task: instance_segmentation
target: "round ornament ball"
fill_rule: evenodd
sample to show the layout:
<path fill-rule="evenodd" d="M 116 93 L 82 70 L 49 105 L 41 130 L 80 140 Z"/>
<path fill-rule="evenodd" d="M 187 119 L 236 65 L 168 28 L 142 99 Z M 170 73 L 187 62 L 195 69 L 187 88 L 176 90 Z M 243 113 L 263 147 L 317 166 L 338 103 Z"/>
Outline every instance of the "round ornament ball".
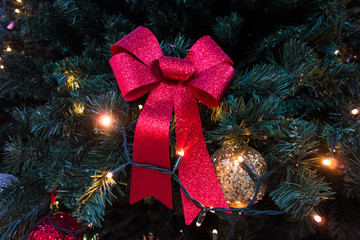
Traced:
<path fill-rule="evenodd" d="M 265 160 L 258 151 L 248 146 L 242 147 L 235 146 L 231 148 L 223 148 L 219 149 L 211 156 L 217 177 L 229 206 L 233 208 L 245 208 L 255 195 L 255 181 L 250 176 L 242 164 L 242 162 L 246 163 L 252 171 L 254 173 L 259 177 L 260 177 L 269 171 Z M 259 189 L 255 203 L 262 199 L 265 194 L 267 186 L 267 182 L 261 182 L 260 189 Z"/>
<path fill-rule="evenodd" d="M 83 226 L 77 222 L 76 218 L 72 217 L 69 213 L 60 212 L 59 214 L 42 219 L 41 223 L 37 225 L 33 231 L 31 231 L 28 237 L 28 240 L 74 240 L 74 235 L 77 240 L 83 239 L 83 232 L 76 232 Z M 55 227 L 56 225 L 62 229 Z"/>

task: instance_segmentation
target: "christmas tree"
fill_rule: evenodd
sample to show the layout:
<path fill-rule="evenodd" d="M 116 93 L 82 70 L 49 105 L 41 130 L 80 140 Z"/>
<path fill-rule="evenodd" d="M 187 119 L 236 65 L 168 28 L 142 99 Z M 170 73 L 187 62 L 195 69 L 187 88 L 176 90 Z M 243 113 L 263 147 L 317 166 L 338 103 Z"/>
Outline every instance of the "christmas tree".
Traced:
<path fill-rule="evenodd" d="M 129 0 L 113 1 L 47 0 L 3 0 L 0 12 L 0 82 L 1 155 L 0 162 L 0 239 L 36 239 L 33 234 L 39 224 L 59 225 L 55 216 L 70 216 L 82 225 L 78 230 L 64 232 L 79 239 L 78 231 L 88 239 L 354 239 L 360 239 L 360 158 L 359 122 L 360 32 L 360 2 L 355 0 L 314 1 L 308 0 L 279 0 L 213 1 L 179 0 L 169 1 Z M 174 58 L 182 59 L 179 69 L 195 63 L 195 68 L 184 81 L 200 76 L 193 52 L 204 51 L 201 57 L 208 59 L 214 51 L 226 60 L 219 61 L 231 71 L 232 61 L 235 74 L 224 87 L 223 96 L 216 104 L 206 104 L 200 97 L 193 107 L 183 110 L 185 116 L 193 114 L 198 107 L 207 152 L 211 156 L 219 182 L 231 209 L 220 206 L 208 206 L 193 199 L 200 213 L 189 225 L 185 224 L 186 205 L 182 203 L 194 195 L 180 176 L 180 167 L 188 163 L 186 149 L 179 155 L 179 125 L 186 127 L 176 109 L 166 128 L 170 163 L 167 167 L 133 161 L 134 152 L 150 151 L 136 143 L 137 126 L 150 123 L 138 117 L 149 109 L 152 88 L 135 98 L 126 97 L 120 80 L 127 74 L 141 75 L 140 80 L 148 78 L 138 66 L 143 59 L 123 46 L 126 39 L 132 38 L 131 44 L 139 47 L 140 56 L 153 41 L 144 41 L 132 34 L 139 26 L 158 41 L 161 57 L 156 57 L 156 69 L 165 69 Z M 129 205 L 130 190 L 135 168 L 147 169 L 171 180 L 170 209 L 152 196 Z M 131 57 L 131 69 L 119 68 L 108 61 L 121 54 Z M 217 89 L 226 76 L 222 74 L 206 74 L 207 88 Z M 142 140 L 156 147 L 160 143 L 153 134 Z M 197 174 L 183 167 L 182 172 L 190 178 Z M 155 159 L 160 156 L 156 149 L 146 155 Z M 138 172 L 140 184 L 146 183 L 146 176 Z M 198 48 L 204 40 L 214 47 Z M 196 189 L 204 188 L 198 181 L 190 184 Z M 196 97 L 206 94 L 190 87 Z M 207 175 L 198 174 L 200 181 L 207 181 Z M 169 73 L 181 71 L 171 66 Z M 200 164 L 198 170 L 211 170 Z M 121 40 L 117 48 L 110 48 Z M 170 107 L 165 104 L 158 111 Z"/>

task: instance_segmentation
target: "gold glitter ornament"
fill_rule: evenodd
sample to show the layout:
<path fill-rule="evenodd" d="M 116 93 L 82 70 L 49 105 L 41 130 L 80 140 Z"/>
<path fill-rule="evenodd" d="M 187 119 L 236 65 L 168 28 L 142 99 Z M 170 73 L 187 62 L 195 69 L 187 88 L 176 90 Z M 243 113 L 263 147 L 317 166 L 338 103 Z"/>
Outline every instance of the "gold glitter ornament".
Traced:
<path fill-rule="evenodd" d="M 250 176 L 246 170 L 242 165 L 241 162 L 245 162 L 254 173 L 259 177 L 268 172 L 268 168 L 264 159 L 259 152 L 249 146 L 241 147 L 236 146 L 232 148 L 222 148 L 217 150 L 211 157 L 215 170 L 218 179 L 229 207 L 236 208 L 245 208 L 252 199 L 255 193 L 255 181 Z M 266 191 L 267 183 L 262 181 L 255 203 L 262 199 Z"/>

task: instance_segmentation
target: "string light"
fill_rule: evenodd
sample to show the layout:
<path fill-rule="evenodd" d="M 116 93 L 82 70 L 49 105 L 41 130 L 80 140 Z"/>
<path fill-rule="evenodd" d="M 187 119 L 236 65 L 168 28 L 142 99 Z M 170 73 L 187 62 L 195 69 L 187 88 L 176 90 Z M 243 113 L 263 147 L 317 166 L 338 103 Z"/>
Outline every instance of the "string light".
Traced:
<path fill-rule="evenodd" d="M 235 166 L 239 166 L 244 160 L 245 159 L 241 156 L 238 157 L 238 158 L 234 160 L 234 164 Z"/>
<path fill-rule="evenodd" d="M 5 68 L 4 65 L 1 64 L 0 67 L 0 69 L 4 69 Z"/>
<path fill-rule="evenodd" d="M 204 220 L 206 213 L 205 211 L 201 211 L 198 217 L 196 224 L 197 228 L 198 226 L 199 228 Z"/>
<path fill-rule="evenodd" d="M 7 46 L 7 47 L 6 51 L 9 52 L 13 51 L 12 50 L 10 46 Z"/>
<path fill-rule="evenodd" d="M 212 240 L 217 240 L 218 238 L 217 239 L 218 231 L 215 229 L 213 229 L 212 232 Z"/>
<path fill-rule="evenodd" d="M 106 179 L 107 177 L 109 179 L 113 177 L 113 173 L 112 172 L 108 172 L 106 175 Z"/>
<path fill-rule="evenodd" d="M 15 13 L 18 13 L 19 15 L 20 11 L 19 9 L 15 9 L 15 11 L 14 9 Z"/>
<path fill-rule="evenodd" d="M 111 127 L 112 123 L 113 123 L 113 119 L 110 116 L 106 115 L 102 115 L 99 119 L 99 121 L 100 125 L 107 128 Z"/>
<path fill-rule="evenodd" d="M 337 166 L 337 162 L 335 158 L 327 158 L 323 160 L 322 163 L 322 164 L 330 169 L 335 169 Z"/>
<path fill-rule="evenodd" d="M 317 214 L 314 214 L 313 217 L 314 221 L 318 223 L 321 223 L 322 221 L 322 217 Z"/>
<path fill-rule="evenodd" d="M 338 55 L 340 51 L 339 50 L 335 50 L 334 53 L 334 55 Z"/>
<path fill-rule="evenodd" d="M 143 107 L 144 106 L 140 104 L 139 106 L 138 104 L 138 108 L 141 110 Z"/>
<path fill-rule="evenodd" d="M 327 166 L 330 165 L 331 161 L 329 159 L 325 159 L 324 161 L 323 159 L 323 165 Z"/>
<path fill-rule="evenodd" d="M 18 3 L 21 3 L 23 1 L 21 0 L 17 0 Z"/>
<path fill-rule="evenodd" d="M 72 75 L 69 75 L 67 78 L 66 85 L 74 90 L 78 89 L 79 87 L 79 85 L 76 78 Z"/>
<path fill-rule="evenodd" d="M 359 113 L 359 110 L 356 108 L 351 110 L 351 114 L 356 115 Z"/>
<path fill-rule="evenodd" d="M 173 172 L 175 172 L 179 167 L 181 163 L 182 159 L 184 155 L 184 151 L 182 150 L 181 150 L 177 152 L 178 156 L 178 158 L 173 168 Z"/>
<path fill-rule="evenodd" d="M 85 109 L 84 105 L 81 103 L 75 102 L 73 106 L 74 110 L 75 113 L 79 115 L 83 113 Z"/>
<path fill-rule="evenodd" d="M 184 155 L 185 154 L 183 150 L 179 150 L 177 153 L 178 155 L 183 157 Z"/>

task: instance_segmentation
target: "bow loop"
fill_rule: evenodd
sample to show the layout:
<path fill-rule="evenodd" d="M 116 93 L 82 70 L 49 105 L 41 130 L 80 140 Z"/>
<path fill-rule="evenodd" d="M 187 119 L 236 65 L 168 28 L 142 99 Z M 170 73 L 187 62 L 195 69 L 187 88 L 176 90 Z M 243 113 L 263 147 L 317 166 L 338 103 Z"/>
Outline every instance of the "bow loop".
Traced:
<path fill-rule="evenodd" d="M 159 66 L 163 73 L 165 78 L 168 79 L 179 81 L 186 81 L 193 75 L 194 71 L 194 64 L 190 61 L 185 59 L 181 59 L 172 57 L 161 56 L 159 60 Z"/>
<path fill-rule="evenodd" d="M 187 82 L 188 86 L 199 101 L 211 108 L 216 108 L 228 87 L 235 72 L 232 66 L 233 62 L 222 50 L 210 36 L 204 36 L 197 41 L 191 48 L 186 58 L 194 63 L 195 69 L 195 75 Z"/>
<path fill-rule="evenodd" d="M 235 70 L 230 65 L 225 63 L 220 64 L 215 66 L 197 74 L 187 82 L 187 85 L 191 90 L 198 100 L 204 104 L 209 107 L 214 108 L 218 107 L 219 103 L 221 99 L 225 93 L 235 72 Z"/>
<path fill-rule="evenodd" d="M 226 54 L 216 43 L 210 36 L 204 36 L 197 41 L 191 48 L 189 52 L 185 58 L 193 62 L 195 66 L 195 73 L 199 73 L 216 65 L 223 63 L 233 66 L 233 62 Z"/>
<path fill-rule="evenodd" d="M 150 30 L 144 27 L 140 26 L 133 31 L 129 34 L 124 37 L 119 41 L 112 46 L 111 49 L 112 54 L 114 55 L 121 52 L 126 52 L 132 55 L 137 58 L 142 62 L 149 67 L 153 66 L 154 61 L 162 56 L 162 52 L 158 42 L 156 38 Z"/>

